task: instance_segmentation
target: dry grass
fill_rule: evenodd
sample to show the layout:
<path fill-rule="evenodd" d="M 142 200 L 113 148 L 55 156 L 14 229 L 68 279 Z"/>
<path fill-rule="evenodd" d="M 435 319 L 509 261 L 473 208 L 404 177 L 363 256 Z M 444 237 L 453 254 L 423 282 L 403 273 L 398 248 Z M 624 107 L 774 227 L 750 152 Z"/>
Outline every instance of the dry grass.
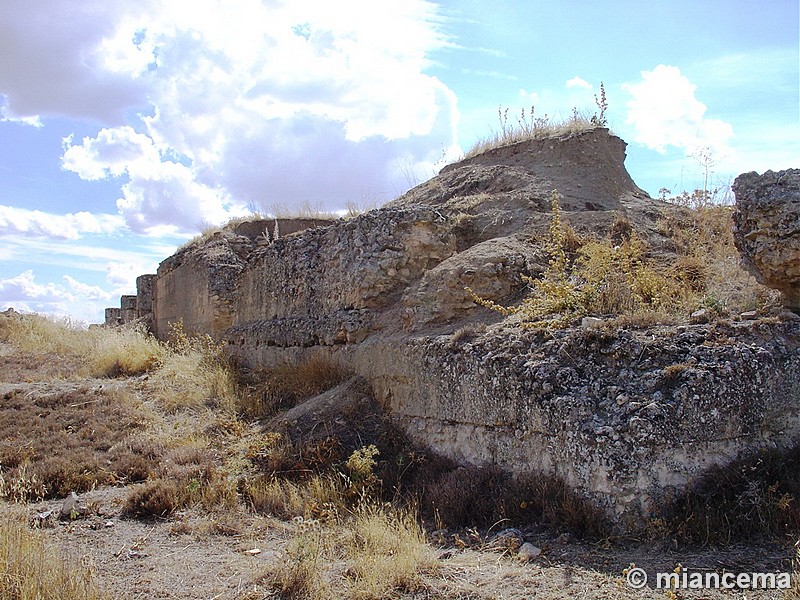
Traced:
<path fill-rule="evenodd" d="M 552 216 L 546 248 L 550 258 L 544 273 L 538 278 L 520 276 L 528 285 L 529 293 L 519 306 L 503 306 L 482 298 L 467 288 L 476 303 L 506 315 L 516 315 L 524 327 L 568 327 L 587 315 L 604 315 L 624 318 L 643 324 L 685 322 L 694 310 L 706 308 L 710 319 L 750 310 L 765 310 L 779 305 L 779 294 L 760 285 L 739 266 L 738 253 L 733 243 L 731 208 L 726 206 L 674 207 L 665 210 L 659 225 L 662 234 L 672 239 L 678 257 L 669 261 L 657 260 L 645 241 L 638 236 L 630 223 L 618 217 L 608 236 L 602 239 L 578 238 L 562 220 L 557 192 L 553 192 Z"/>
<path fill-rule="evenodd" d="M 284 519 L 292 519 L 297 517 L 321 519 L 327 519 L 336 515 L 340 509 L 344 508 L 344 492 L 345 486 L 343 480 L 335 475 L 313 475 L 301 482 L 297 482 L 273 476 L 261 475 L 254 478 L 245 480 L 240 483 L 240 489 L 243 498 L 254 512 Z"/>
<path fill-rule="evenodd" d="M 376 600 L 395 597 L 400 593 L 414 593 L 424 590 L 423 574 L 436 572 L 437 564 L 431 547 L 426 544 L 425 536 L 414 510 L 364 504 L 358 507 L 351 515 L 328 526 L 316 520 L 296 519 L 297 529 L 288 549 L 286 561 L 277 568 L 268 570 L 263 578 L 284 597 L 314 600 L 338 597 L 362 600 Z"/>
<path fill-rule="evenodd" d="M 85 564 L 78 557 L 66 556 L 47 545 L 41 533 L 29 530 L 24 523 L 6 517 L 0 523 L 0 597 L 17 600 L 93 600 L 110 599 L 111 596 L 101 592 L 95 580 L 91 565 Z"/>
<path fill-rule="evenodd" d="M 298 363 L 289 363 L 271 368 L 248 373 L 240 382 L 237 410 L 252 420 L 271 416 L 282 410 L 286 410 L 302 402 L 337 386 L 349 376 L 349 372 L 325 356 L 316 356 Z"/>
<path fill-rule="evenodd" d="M 50 318 L 35 314 L 17 314 L 0 318 L 0 340 L 9 343 L 23 356 L 28 358 L 45 357 L 46 362 L 64 358 L 70 362 L 70 368 L 57 374 L 62 378 L 111 377 L 140 374 L 153 369 L 160 361 L 164 353 L 163 346 L 137 326 L 114 328 L 98 327 L 86 328 L 82 324 L 66 319 Z"/>
<path fill-rule="evenodd" d="M 667 530 L 654 532 L 657 537 L 669 536 L 686 545 L 728 544 L 764 537 L 770 539 L 797 539 L 800 528 L 800 445 L 788 450 L 766 450 L 724 466 L 711 468 L 703 477 L 667 506 L 662 524 Z"/>
<path fill-rule="evenodd" d="M 601 98 L 596 99 L 599 112 L 589 116 L 573 109 L 572 114 L 567 119 L 557 120 L 545 114 L 541 116 L 535 115 L 535 107 L 532 105 L 528 114 L 523 107 L 515 122 L 509 122 L 509 109 L 498 108 L 499 130 L 484 138 L 477 140 L 467 152 L 463 158 L 470 158 L 489 150 L 521 142 L 552 137 L 572 134 L 606 126 L 605 113 L 607 108 L 604 89 L 601 84 Z"/>
<path fill-rule="evenodd" d="M 192 350 L 185 353 L 174 352 L 166 354 L 151 378 L 151 386 L 157 395 L 162 406 L 169 414 L 184 410 L 197 410 L 205 407 L 214 408 L 229 413 L 235 411 L 236 399 L 236 385 L 235 376 L 221 355 L 208 353 L 201 350 Z"/>
<path fill-rule="evenodd" d="M 423 508 L 435 519 L 437 525 L 453 529 L 464 527 L 488 528 L 499 522 L 519 526 L 534 523 L 545 523 L 555 531 L 569 531 L 590 539 L 600 539 L 610 535 L 611 525 L 600 510 L 579 498 L 559 478 L 527 476 L 514 479 L 508 473 L 493 467 L 461 467 L 448 469 L 439 466 L 440 473 L 427 476 L 422 485 Z"/>
<path fill-rule="evenodd" d="M 674 267 L 675 276 L 693 296 L 695 307 L 711 308 L 720 315 L 764 308 L 778 303 L 778 293 L 758 284 L 754 278 L 739 266 L 739 254 L 734 244 L 733 233 L 732 207 L 705 203 L 674 206 L 664 211 L 659 226 L 661 232 L 672 240 L 676 248 L 678 259 Z"/>
<path fill-rule="evenodd" d="M 48 497 L 62 497 L 71 491 L 82 492 L 97 485 L 129 480 L 135 471 L 135 450 L 121 451 L 121 445 L 145 427 L 149 416 L 127 390 L 119 388 L 78 386 L 33 394 L 21 388 L 5 393 L 0 411 L 0 468 L 3 482 L 0 486 L 0 496 L 16 501 L 25 501 Z"/>
<path fill-rule="evenodd" d="M 415 592 L 424 587 L 420 576 L 424 572 L 434 572 L 437 566 L 432 550 L 426 543 L 425 535 L 415 511 L 411 509 L 388 508 L 381 506 L 363 505 L 357 509 L 352 524 L 345 529 L 341 545 L 347 565 L 346 573 L 348 580 L 346 586 L 350 598 L 377 599 L 389 597 L 394 591 Z"/>

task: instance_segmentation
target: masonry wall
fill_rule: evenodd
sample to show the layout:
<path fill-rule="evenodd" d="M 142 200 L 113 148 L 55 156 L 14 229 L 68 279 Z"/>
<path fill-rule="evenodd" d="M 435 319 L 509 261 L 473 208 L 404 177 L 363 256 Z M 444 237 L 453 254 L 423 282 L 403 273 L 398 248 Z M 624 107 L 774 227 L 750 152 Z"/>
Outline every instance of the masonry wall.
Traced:
<path fill-rule="evenodd" d="M 235 226 L 176 253 L 160 265 L 153 289 L 153 330 L 160 339 L 168 336 L 169 324 L 182 319 L 187 333 L 207 333 L 228 343 L 228 351 L 243 367 L 262 368 L 323 355 L 364 377 L 391 418 L 419 443 L 462 463 L 499 465 L 514 472 L 555 475 L 608 512 L 623 529 L 637 529 L 669 499 L 711 468 L 768 447 L 787 447 L 800 443 L 800 323 L 790 318 L 612 330 L 576 327 L 546 333 L 524 329 L 475 303 L 465 287 L 505 305 L 517 303 L 524 288 L 519 275 L 541 272 L 548 262 L 541 241 L 547 226 L 554 180 L 564 192 L 565 220 L 595 227 L 624 215 L 641 231 L 653 234 L 661 210 L 633 184 L 622 165 L 625 144 L 602 129 L 586 135 L 531 143 L 529 150 L 505 148 L 453 167 L 390 206 L 350 219 L 305 227 L 279 221 L 277 238 L 270 220 Z M 565 173 L 562 162 L 575 166 Z"/>

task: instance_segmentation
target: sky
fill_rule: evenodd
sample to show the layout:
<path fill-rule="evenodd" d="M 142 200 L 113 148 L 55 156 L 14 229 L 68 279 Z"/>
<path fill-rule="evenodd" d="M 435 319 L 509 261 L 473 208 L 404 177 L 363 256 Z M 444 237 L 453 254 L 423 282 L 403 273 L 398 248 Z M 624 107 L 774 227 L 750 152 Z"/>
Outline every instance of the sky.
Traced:
<path fill-rule="evenodd" d="M 726 188 L 738 173 L 800 167 L 800 19 L 797 0 L 650 0 L 493 0 L 337 0 L 79 0 L 1 0 L 0 5 L 0 307 L 64 316 L 83 322 L 102 322 L 104 307 L 119 305 L 119 295 L 135 293 L 135 277 L 151 272 L 182 243 L 204 229 L 257 211 L 272 214 L 309 207 L 329 211 L 381 205 L 429 178 L 500 127 L 498 111 L 507 109 L 512 124 L 521 111 L 558 120 L 570 117 L 573 108 L 592 115 L 601 81 L 607 95 L 609 128 L 628 143 L 626 165 L 636 183 L 656 198 L 663 187 L 672 195 L 704 186 Z"/>

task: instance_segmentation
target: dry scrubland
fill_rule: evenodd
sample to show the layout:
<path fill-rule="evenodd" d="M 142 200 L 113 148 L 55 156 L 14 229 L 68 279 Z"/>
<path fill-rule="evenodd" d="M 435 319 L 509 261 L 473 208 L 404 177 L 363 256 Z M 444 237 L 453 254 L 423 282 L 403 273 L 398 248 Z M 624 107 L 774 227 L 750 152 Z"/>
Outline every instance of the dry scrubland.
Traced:
<path fill-rule="evenodd" d="M 611 524 L 555 478 L 515 479 L 496 469 L 461 468 L 411 445 L 401 433 L 384 422 L 379 443 L 359 443 L 358 436 L 293 440 L 272 426 L 272 417 L 347 380 L 351 374 L 324 360 L 278 365 L 259 372 L 239 372 L 212 339 L 188 337 L 178 322 L 168 343 L 158 342 L 137 327 L 87 329 L 34 315 L 0 314 L 0 573 L 0 598 L 362 598 L 643 598 L 733 597 L 724 593 L 629 589 L 622 574 L 632 561 L 652 571 L 673 571 L 679 563 L 697 569 L 739 572 L 793 570 L 800 520 L 800 456 L 763 455 L 713 471 L 636 537 L 613 537 Z M 602 327 L 684 322 L 689 318 L 723 321 L 748 310 L 767 319 L 778 298 L 740 269 L 731 234 L 731 207 L 716 205 L 707 192 L 672 199 L 681 206 L 664 214 L 659 233 L 675 246 L 667 261 L 646 244 L 622 215 L 605 238 L 575 233 L 562 215 L 554 193 L 546 270 L 537 279 L 525 278 L 527 292 L 520 305 L 504 306 L 473 295 L 475 301 L 529 327 L 549 329 L 574 325 L 590 314 L 614 315 Z M 591 119 L 577 114 L 561 127 L 523 112 L 516 127 L 507 125 L 508 114 L 501 112 L 501 132 L 478 145 L 474 152 L 532 137 L 605 125 L 603 93 Z M 520 561 L 516 553 L 520 538 L 495 534 L 513 525 L 542 551 L 533 561 Z M 71 491 L 82 495 L 82 503 L 59 520 L 62 501 Z M 747 594 L 747 598 L 796 598 L 796 590 Z M 480 332 L 475 327 L 453 333 L 453 342 Z"/>
<path fill-rule="evenodd" d="M 348 447 L 335 438 L 303 444 L 269 428 L 269 418 L 344 381 L 350 374 L 323 360 L 277 366 L 261 373 L 237 374 L 212 339 L 187 337 L 178 323 L 168 344 L 158 342 L 138 328 L 89 328 L 32 315 L 1 316 L 0 496 L 5 499 L 0 544 L 2 598 L 203 597 L 256 598 L 558 598 L 566 591 L 581 597 L 644 597 L 622 584 L 622 571 L 632 560 L 651 569 L 672 570 L 681 560 L 728 570 L 791 569 L 798 527 L 799 461 L 769 456 L 717 470 L 637 539 L 613 538 L 604 519 L 556 480 L 515 481 L 492 469 L 461 469 L 411 446 L 399 432 L 389 430 L 381 446 Z M 682 254 L 673 271 L 660 269 L 622 220 L 607 240 L 582 240 L 562 222 L 555 197 L 548 267 L 519 308 L 483 303 L 502 312 L 519 314 L 527 326 L 560 327 L 591 311 L 611 312 L 630 322 L 677 321 L 700 302 L 710 319 L 724 319 L 732 311 L 764 309 L 776 299 L 737 269 L 729 233 L 729 208 L 710 205 L 687 207 L 663 222 Z M 519 563 L 513 550 L 492 536 L 512 524 L 545 551 L 535 562 Z M 172 588 L 168 574 L 143 579 L 125 557 L 169 565 L 179 551 L 184 557 L 170 568 L 173 577 L 182 572 L 183 589 Z M 60 524 L 55 517 L 30 520 L 38 511 L 55 506 L 71 491 L 86 495 L 85 505 Z M 237 582 L 208 581 L 207 567 L 221 561 Z M 99 529 L 106 537 L 77 543 L 81 532 L 96 536 Z M 648 590 L 649 597 L 679 597 L 664 591 Z M 158 548 L 147 546 L 150 538 L 163 540 Z"/>

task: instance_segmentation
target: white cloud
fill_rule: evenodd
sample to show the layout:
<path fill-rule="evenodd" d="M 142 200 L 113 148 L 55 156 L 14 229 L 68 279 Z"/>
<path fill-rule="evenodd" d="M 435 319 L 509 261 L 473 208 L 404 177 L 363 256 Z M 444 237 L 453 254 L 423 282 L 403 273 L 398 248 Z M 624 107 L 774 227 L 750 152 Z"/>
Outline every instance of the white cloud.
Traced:
<path fill-rule="evenodd" d="M 164 160 L 152 137 L 137 132 L 128 125 L 112 129 L 102 129 L 95 138 L 83 138 L 81 145 L 73 145 L 71 137 L 64 140 L 63 168 L 75 172 L 83 179 L 92 180 L 128 175 L 128 181 L 121 186 L 122 196 L 116 204 L 127 225 L 137 233 L 153 232 L 164 233 L 163 225 L 171 226 L 175 231 L 193 231 L 202 222 L 218 223 L 232 216 L 240 216 L 246 212 L 241 206 L 236 207 L 224 190 L 212 188 L 197 182 L 192 168 L 179 162 Z"/>
<path fill-rule="evenodd" d="M 576 76 L 566 82 L 566 87 L 569 88 L 575 88 L 575 87 L 589 90 L 593 89 L 592 84 L 577 76 Z"/>
<path fill-rule="evenodd" d="M 104 307 L 115 302 L 119 295 L 96 286 L 85 284 L 69 276 L 63 276 L 64 283 L 49 282 L 42 284 L 37 282 L 33 270 L 27 270 L 14 277 L 0 280 L 0 308 L 12 307 L 21 312 L 36 312 L 60 315 L 70 315 L 88 322 L 101 322 Z"/>
<path fill-rule="evenodd" d="M 119 0 L 75 2 L 63 0 L 40 0 L 34 3 L 23 0 L 4 0 L 0 5 L 0 57 L 0 91 L 6 98 L 5 119 L 37 124 L 37 116 L 63 115 L 85 117 L 106 122 L 122 123 L 125 109 L 131 106 L 146 106 L 146 89 L 142 81 L 110 72 L 103 68 L 102 40 L 115 32 L 118 22 L 126 20 L 133 9 L 144 13 L 152 9 L 148 0 L 135 3 Z"/>
<path fill-rule="evenodd" d="M 120 230 L 124 225 L 122 218 L 118 215 L 102 214 L 93 214 L 85 211 L 60 215 L 41 211 L 0 205 L 0 235 L 19 235 L 66 240 L 76 240 L 87 234 L 109 234 Z"/>
<path fill-rule="evenodd" d="M 623 88 L 632 96 L 627 103 L 628 114 L 626 122 L 635 128 L 635 141 L 664 154 L 668 146 L 676 147 L 690 154 L 707 147 L 716 157 L 732 154 L 729 142 L 733 135 L 733 126 L 725 121 L 705 117 L 707 106 L 698 100 L 695 95 L 697 87 L 674 66 L 658 65 L 654 70 L 642 72 L 642 80 L 636 83 L 623 84 Z"/>
<path fill-rule="evenodd" d="M 60 57 L 40 56 L 42 74 L 68 69 L 75 89 L 54 111 L 80 116 L 90 112 L 99 120 L 127 109 L 141 110 L 143 96 L 151 106 L 137 122 L 118 123 L 78 142 L 66 137 L 62 165 L 88 181 L 122 176 L 119 208 L 128 225 L 137 232 L 196 230 L 199 222 L 216 223 L 243 213 L 246 205 L 278 202 L 288 205 L 311 201 L 331 210 L 361 198 L 364 188 L 386 200 L 408 187 L 394 165 L 401 156 L 431 168 L 443 149 L 454 145 L 457 116 L 455 95 L 440 80 L 426 73 L 432 51 L 452 45 L 440 31 L 436 6 L 427 0 L 375 3 L 352 0 L 334 3 L 320 0 L 287 3 L 249 0 L 149 3 L 143 7 L 92 12 L 65 0 L 50 0 L 56 15 L 71 11 L 72 21 L 86 26 L 70 46 L 58 32 L 52 42 Z M 42 94 L 56 102 L 63 83 L 61 74 L 51 81 L 28 69 L 24 75 L 29 83 L 21 82 L 24 66 L 12 59 L 5 75 L 0 71 L 0 93 L 7 93 L 14 115 L 34 115 L 41 104 L 21 92 L 31 87 L 43 88 Z M 35 9 L 18 1 L 14 43 L 26 51 L 47 40 L 49 31 Z M 123 82 L 123 92 L 89 99 L 78 110 L 71 98 L 95 93 L 109 82 Z M 25 23 L 31 24 L 34 41 L 20 40 Z"/>
<path fill-rule="evenodd" d="M 113 129 L 102 129 L 95 138 L 84 137 L 81 145 L 73 145 L 73 136 L 63 139 L 64 151 L 62 158 L 62 168 L 75 172 L 84 180 L 99 180 L 111 176 L 118 177 L 130 170 L 148 170 L 153 165 L 157 165 L 162 161 L 159 152 L 151 138 L 146 135 L 138 133 L 130 126 L 124 126 Z"/>
<path fill-rule="evenodd" d="M 66 300 L 70 301 L 76 299 L 64 287 L 51 283 L 43 285 L 36 282 L 33 270 L 27 270 L 14 277 L 0 281 L 0 301 L 6 302 L 23 301 L 34 301 L 42 303 L 52 303 Z"/>
<path fill-rule="evenodd" d="M 101 299 L 99 300 L 110 301 L 115 295 L 114 293 L 97 286 L 86 284 L 79 281 L 68 275 L 64 275 L 63 278 L 67 283 L 69 290 L 78 296 L 85 299 L 94 300 Z"/>

